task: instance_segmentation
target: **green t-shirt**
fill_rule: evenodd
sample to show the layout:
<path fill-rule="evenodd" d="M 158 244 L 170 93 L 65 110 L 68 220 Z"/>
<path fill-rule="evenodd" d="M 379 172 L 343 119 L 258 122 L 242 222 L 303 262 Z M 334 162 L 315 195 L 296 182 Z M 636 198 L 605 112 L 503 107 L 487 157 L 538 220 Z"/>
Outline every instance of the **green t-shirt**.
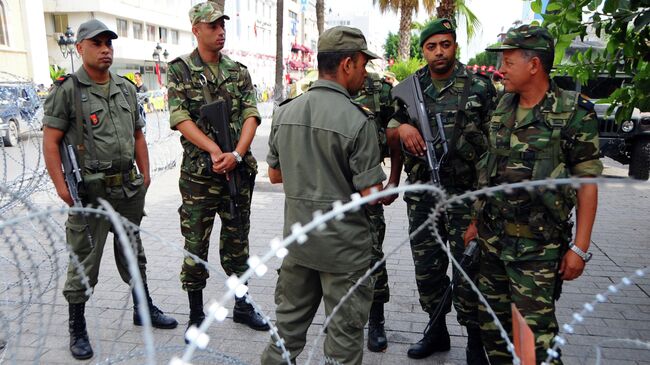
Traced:
<path fill-rule="evenodd" d="M 515 116 L 516 124 L 518 124 L 526 118 L 532 110 L 532 108 L 525 108 L 518 105 L 516 111 Z"/>
<path fill-rule="evenodd" d="M 438 79 L 433 79 L 432 77 L 432 82 L 437 91 L 439 91 L 445 87 L 449 83 L 449 79 L 442 79 L 444 80 Z"/>

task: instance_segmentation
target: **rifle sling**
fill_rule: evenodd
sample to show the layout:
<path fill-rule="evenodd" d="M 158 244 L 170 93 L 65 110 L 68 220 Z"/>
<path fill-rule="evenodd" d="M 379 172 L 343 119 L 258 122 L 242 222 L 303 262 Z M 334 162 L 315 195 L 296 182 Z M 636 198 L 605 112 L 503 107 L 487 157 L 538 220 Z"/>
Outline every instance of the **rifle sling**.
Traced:
<path fill-rule="evenodd" d="M 465 80 L 463 90 L 456 115 L 454 127 L 452 132 L 452 136 L 449 144 L 448 155 L 448 161 L 452 161 L 454 157 L 456 151 L 457 143 L 462 126 L 462 120 L 465 116 L 466 106 L 470 91 L 471 84 L 472 80 L 468 76 Z"/>
<path fill-rule="evenodd" d="M 85 121 L 88 138 L 89 151 L 91 159 L 91 168 L 96 170 L 98 168 L 97 163 L 98 163 L 97 154 L 94 138 L 93 128 L 89 119 L 83 117 L 83 110 L 81 88 L 77 76 L 72 73 L 71 78 L 73 79 L 74 87 L 75 111 L 76 126 L 78 133 L 78 141 L 77 148 L 79 156 L 79 165 L 82 170 L 85 168 L 85 155 L 86 149 L 84 143 L 84 135 L 83 131 L 84 121 Z"/>

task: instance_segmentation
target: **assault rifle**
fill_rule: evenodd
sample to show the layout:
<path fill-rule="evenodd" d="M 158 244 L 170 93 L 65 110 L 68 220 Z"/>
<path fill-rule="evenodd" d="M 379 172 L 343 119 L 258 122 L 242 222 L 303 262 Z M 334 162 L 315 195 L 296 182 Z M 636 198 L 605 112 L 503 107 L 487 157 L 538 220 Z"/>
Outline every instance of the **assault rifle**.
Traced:
<path fill-rule="evenodd" d="M 223 153 L 229 153 L 234 151 L 235 149 L 231 136 L 229 128 L 229 112 L 230 108 L 227 102 L 223 100 L 218 100 L 201 106 L 200 111 L 200 118 L 205 121 L 215 136 L 216 141 Z M 236 169 L 226 174 L 228 184 L 230 199 L 230 212 L 232 217 L 239 217 L 239 212 L 236 201 L 239 194 L 236 178 L 237 178 Z M 215 175 L 211 168 L 212 164 L 211 156 L 205 152 L 206 164 L 211 174 Z"/>
<path fill-rule="evenodd" d="M 444 124 L 440 113 L 436 114 L 436 121 L 437 131 L 432 131 L 425 105 L 422 91 L 416 74 L 413 74 L 402 81 L 391 90 L 391 98 L 397 99 L 405 105 L 409 118 L 417 123 L 416 127 L 418 128 L 426 145 L 426 161 L 431 172 L 431 177 L 433 184 L 440 185 L 440 176 L 439 172 L 441 164 L 448 151 L 447 141 L 444 131 Z M 435 146 L 441 144 L 444 152 L 440 157 L 437 156 Z"/>
<path fill-rule="evenodd" d="M 59 148 L 62 162 L 65 181 L 73 201 L 73 206 L 76 208 L 82 208 L 83 204 L 79 194 L 79 187 L 84 183 L 81 175 L 81 171 L 77 161 L 75 148 L 71 145 L 66 144 L 62 140 Z M 94 243 L 86 217 L 83 213 L 76 213 L 81 214 L 83 221 L 86 237 L 91 248 L 94 248 Z"/>

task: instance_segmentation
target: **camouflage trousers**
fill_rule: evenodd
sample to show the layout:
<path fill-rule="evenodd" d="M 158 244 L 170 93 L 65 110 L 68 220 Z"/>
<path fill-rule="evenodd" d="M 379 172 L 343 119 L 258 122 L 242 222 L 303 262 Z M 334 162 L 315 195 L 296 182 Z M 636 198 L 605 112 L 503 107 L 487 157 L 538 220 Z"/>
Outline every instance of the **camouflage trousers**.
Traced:
<path fill-rule="evenodd" d="M 442 305 L 442 314 L 448 313 L 451 309 L 451 303 L 440 304 L 444 293 L 450 284 L 450 279 L 446 274 L 449 264 L 449 260 L 446 253 L 434 237 L 431 224 L 426 223 L 430 226 L 422 230 L 410 240 L 412 254 L 415 266 L 416 282 L 418 288 L 420 304 L 425 312 L 432 314 L 438 305 Z M 453 207 L 447 214 L 447 220 L 446 224 L 440 219 L 437 226 L 443 242 L 449 242 L 452 254 L 457 261 L 461 262 L 465 248 L 463 236 L 471 220 L 470 209 L 467 205 Z M 452 301 L 456 310 L 458 323 L 465 326 L 478 326 L 478 302 L 477 295 L 454 267 L 453 273 L 455 286 L 453 290 Z M 435 201 L 422 194 L 419 201 L 406 197 L 410 235 L 424 223 L 428 221 Z M 465 264 L 465 270 L 475 282 L 478 271 L 478 262 Z"/>
<path fill-rule="evenodd" d="M 208 262 L 208 253 L 215 216 L 218 214 L 221 220 L 221 227 L 219 243 L 219 249 L 221 265 L 227 275 L 241 275 L 248 269 L 249 245 L 248 236 L 250 228 L 250 207 L 254 185 L 255 173 L 242 169 L 241 177 L 238 181 L 239 194 L 237 198 L 238 215 L 233 216 L 230 212 L 230 198 L 227 180 L 221 175 L 206 181 L 202 181 L 182 175 L 179 181 L 179 187 L 182 198 L 182 204 L 179 209 L 181 232 L 185 239 L 184 250 Z M 180 278 L 183 290 L 190 291 L 201 290 L 205 288 L 209 272 L 203 264 L 198 263 L 192 258 L 188 256 L 184 258 Z"/>
<path fill-rule="evenodd" d="M 531 239 L 495 235 L 481 223 L 479 227 L 479 240 L 482 252 L 478 282 L 479 288 L 512 340 L 511 302 L 515 304 L 534 334 L 536 359 L 538 364 L 545 360 L 547 356 L 546 350 L 553 345 L 553 339 L 558 332 L 558 325 L 555 315 L 555 298 L 559 283 L 557 279 L 559 260 L 533 260 L 511 261 L 502 260 L 500 246 L 508 244 L 541 244 L 537 242 L 523 242 Z M 512 364 L 512 358 L 491 316 L 481 302 L 479 308 L 479 318 L 483 342 L 492 364 Z M 559 359 L 552 364 L 563 364 Z"/>
<path fill-rule="evenodd" d="M 370 266 L 372 267 L 379 261 L 383 259 L 384 255 L 382 248 L 385 235 L 386 227 L 384 216 L 384 209 L 382 205 L 378 204 L 374 205 L 366 205 L 366 209 L 371 225 L 372 244 L 371 249 L 371 261 Z M 380 303 L 387 303 L 390 298 L 390 293 L 388 283 L 388 277 L 385 262 L 373 273 L 373 275 L 375 282 L 374 287 L 373 302 Z"/>
<path fill-rule="evenodd" d="M 113 227 L 107 217 L 88 215 L 84 217 L 78 214 L 70 214 L 66 223 L 66 239 L 71 251 L 76 255 L 81 267 L 76 267 L 71 261 L 68 266 L 67 277 L 63 290 L 64 296 L 69 303 L 85 303 L 89 298 L 85 292 L 87 288 L 83 282 L 87 278 L 89 287 L 94 288 L 97 283 L 101 260 L 108 234 Z M 143 216 L 145 201 L 146 189 L 144 185 L 140 185 L 134 195 L 130 197 L 123 196 L 119 197 L 103 196 L 116 212 L 133 223 L 139 226 Z M 141 278 L 146 284 L 146 259 L 139 231 L 127 231 L 132 251 L 136 258 Z M 121 244 L 114 234 L 113 246 L 116 263 L 119 275 L 125 283 L 131 284 L 132 275 L 129 271 L 128 264 Z M 88 224 L 95 248 L 91 248 L 87 238 L 85 228 Z M 83 272 L 83 276 L 79 271 Z"/>

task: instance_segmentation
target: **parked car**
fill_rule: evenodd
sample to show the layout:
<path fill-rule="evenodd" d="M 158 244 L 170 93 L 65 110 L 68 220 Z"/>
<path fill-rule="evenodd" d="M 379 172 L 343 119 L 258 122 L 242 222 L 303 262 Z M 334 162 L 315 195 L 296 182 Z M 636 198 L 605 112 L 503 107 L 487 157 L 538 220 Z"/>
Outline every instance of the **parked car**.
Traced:
<path fill-rule="evenodd" d="M 0 83 L 0 137 L 5 146 L 15 146 L 18 142 L 21 136 L 33 130 L 40 130 L 42 127 L 43 109 L 42 102 L 38 95 L 34 84 L 27 82 L 7 82 L 5 83 Z"/>
<path fill-rule="evenodd" d="M 615 111 L 606 116 L 610 104 L 604 103 L 598 103 L 599 99 L 605 99 L 630 78 L 625 75 L 620 74 L 615 77 L 603 76 L 590 81 L 584 87 L 567 76 L 555 77 L 554 79 L 559 86 L 565 89 L 578 91 L 590 98 L 595 104 L 594 108 L 599 122 L 599 130 L 600 152 L 601 157 L 607 156 L 623 164 L 629 165 L 628 174 L 633 179 L 647 180 L 650 176 L 650 113 L 640 111 L 636 107 L 630 119 L 618 123 L 614 117 Z"/>

